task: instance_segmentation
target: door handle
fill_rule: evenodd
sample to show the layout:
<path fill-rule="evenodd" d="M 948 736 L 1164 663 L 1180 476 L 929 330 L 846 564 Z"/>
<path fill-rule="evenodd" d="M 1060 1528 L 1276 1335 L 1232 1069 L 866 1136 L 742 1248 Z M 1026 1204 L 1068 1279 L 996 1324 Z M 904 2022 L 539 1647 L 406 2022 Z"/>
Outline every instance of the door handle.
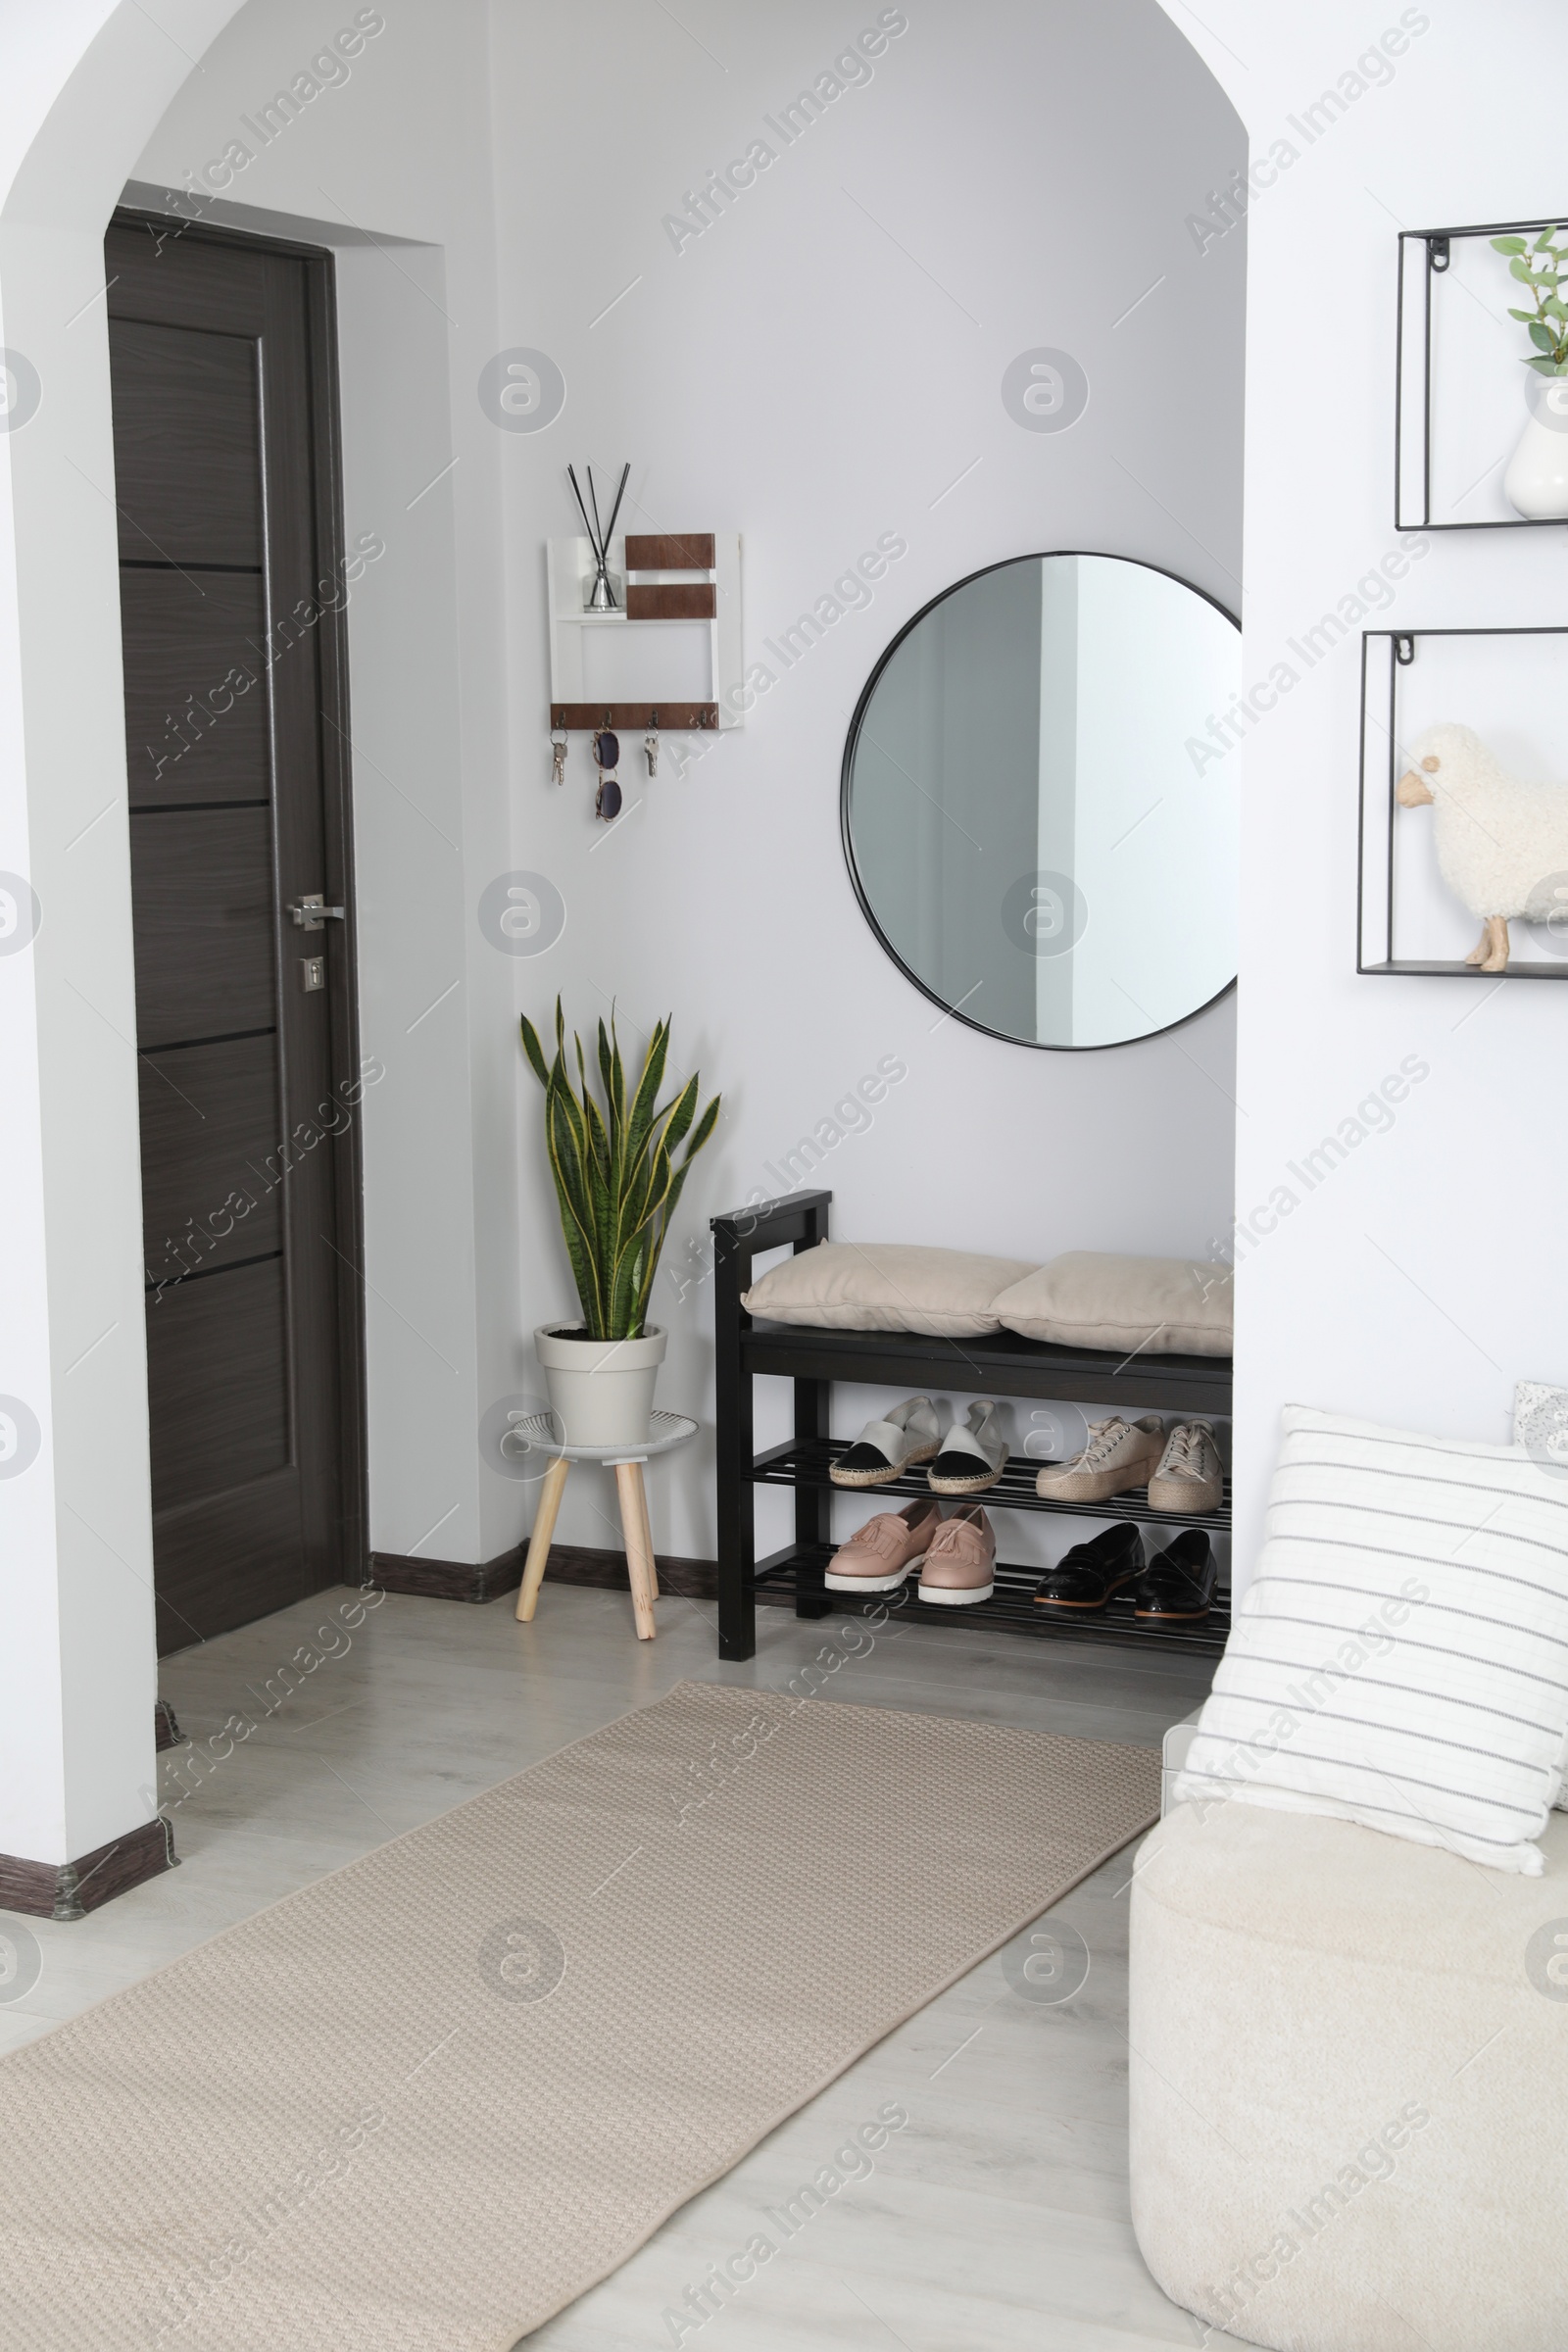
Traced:
<path fill-rule="evenodd" d="M 287 909 L 297 927 L 307 931 L 318 931 L 327 919 L 346 920 L 344 906 L 329 906 L 323 904 L 323 893 L 312 893 L 288 904 Z"/>

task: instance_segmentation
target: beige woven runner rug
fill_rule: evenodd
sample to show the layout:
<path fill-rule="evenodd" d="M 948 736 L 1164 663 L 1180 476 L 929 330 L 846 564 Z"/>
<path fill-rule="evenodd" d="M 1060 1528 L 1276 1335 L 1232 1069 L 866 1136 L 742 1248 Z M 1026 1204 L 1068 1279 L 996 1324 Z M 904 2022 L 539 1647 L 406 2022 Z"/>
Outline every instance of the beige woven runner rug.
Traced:
<path fill-rule="evenodd" d="M 1156 1816 L 1159 1762 L 1151 1750 L 691 1682 L 264 1912 L 0 2062 L 0 2339 L 24 2352 L 502 2352 L 598 2280 L 858 2055 L 1047 1908 Z"/>

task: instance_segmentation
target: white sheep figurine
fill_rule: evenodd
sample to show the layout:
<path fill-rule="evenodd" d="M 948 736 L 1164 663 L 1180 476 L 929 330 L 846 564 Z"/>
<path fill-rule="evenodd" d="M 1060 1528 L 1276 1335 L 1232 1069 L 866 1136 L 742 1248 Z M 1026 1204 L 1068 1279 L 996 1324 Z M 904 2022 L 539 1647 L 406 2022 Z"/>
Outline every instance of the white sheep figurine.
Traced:
<path fill-rule="evenodd" d="M 1481 940 L 1465 960 L 1485 972 L 1503 972 L 1509 960 L 1509 917 L 1537 922 L 1568 916 L 1568 789 L 1558 785 L 1525 782 L 1509 774 L 1469 726 L 1442 722 L 1425 730 L 1410 746 L 1412 763 L 1396 785 L 1396 798 L 1403 808 L 1434 805 L 1437 858 L 1446 883 L 1484 924 Z"/>

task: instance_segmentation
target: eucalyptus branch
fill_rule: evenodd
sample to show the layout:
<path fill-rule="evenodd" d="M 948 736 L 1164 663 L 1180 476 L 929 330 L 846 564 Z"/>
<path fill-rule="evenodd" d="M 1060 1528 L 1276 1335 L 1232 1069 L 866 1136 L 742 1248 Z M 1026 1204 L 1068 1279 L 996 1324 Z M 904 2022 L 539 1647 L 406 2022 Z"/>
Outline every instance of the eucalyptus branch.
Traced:
<path fill-rule="evenodd" d="M 1530 245 L 1517 235 L 1492 238 L 1493 249 L 1508 258 L 1510 275 L 1529 288 L 1535 303 L 1534 311 L 1509 306 L 1509 316 L 1525 324 L 1535 349 L 1522 363 L 1544 374 L 1568 374 L 1568 308 L 1560 290 L 1568 272 L 1568 248 L 1557 248 L 1551 240 L 1566 232 L 1563 224 L 1550 225 Z"/>

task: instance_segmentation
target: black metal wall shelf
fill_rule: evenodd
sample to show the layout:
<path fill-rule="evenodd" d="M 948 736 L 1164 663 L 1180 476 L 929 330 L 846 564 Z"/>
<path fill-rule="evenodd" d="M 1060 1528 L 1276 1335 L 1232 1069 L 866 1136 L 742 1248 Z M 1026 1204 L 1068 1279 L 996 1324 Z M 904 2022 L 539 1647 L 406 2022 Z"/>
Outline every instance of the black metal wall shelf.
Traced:
<path fill-rule="evenodd" d="M 1510 685 L 1499 707 L 1534 709 L 1536 730 L 1544 744 L 1556 744 L 1563 693 L 1568 689 L 1568 624 L 1363 631 L 1360 697 L 1361 752 L 1358 805 L 1357 972 L 1363 976 L 1448 977 L 1493 987 L 1499 979 L 1568 980 L 1568 937 L 1533 956 L 1513 953 L 1502 971 L 1487 971 L 1462 959 L 1395 952 L 1419 926 L 1400 913 L 1396 831 L 1431 824 L 1434 810 L 1400 809 L 1395 795 L 1407 742 L 1435 718 L 1460 715 L 1435 701 L 1428 679 L 1434 654 L 1446 647 L 1489 647 L 1503 656 L 1512 645 L 1522 656 L 1531 648 L 1537 656 L 1528 682 Z M 1478 692 L 1472 662 L 1449 662 L 1447 699 L 1462 701 Z M 1513 949 L 1544 927 L 1515 922 L 1510 932 Z M 1411 709 L 1418 691 L 1431 707 Z M 1474 925 L 1466 914 L 1455 928 Z"/>
<path fill-rule="evenodd" d="M 1494 983 L 1499 979 L 1568 980 L 1568 966 L 1544 964 L 1514 957 L 1499 971 L 1484 972 L 1461 960 L 1427 960 L 1407 958 L 1361 964 L 1357 967 L 1361 976 L 1450 977 Z"/>
<path fill-rule="evenodd" d="M 1529 239 L 1568 220 L 1567 212 L 1552 220 L 1514 221 L 1401 232 L 1398 241 L 1395 473 L 1395 525 L 1400 531 L 1564 528 L 1562 518 L 1533 518 L 1503 512 L 1475 519 L 1434 518 L 1433 457 L 1434 427 L 1434 287 L 1448 278 L 1454 285 L 1455 316 L 1468 327 L 1476 322 L 1457 300 L 1462 272 L 1454 265 L 1470 242 L 1508 234 Z M 1520 388 L 1514 439 L 1524 430 L 1524 369 L 1517 362 L 1526 355 L 1525 328 L 1516 321 L 1508 321 L 1522 348 L 1501 365 L 1512 368 Z M 1438 496 L 1440 511 L 1473 496 L 1494 466 L 1485 465 L 1481 475 Z M 1507 274 L 1504 260 L 1494 254 L 1500 295 Z"/>
<path fill-rule="evenodd" d="M 922 1469 L 869 1490 L 835 1489 L 828 1473 L 845 1445 L 828 1434 L 832 1381 L 1114 1405 L 1131 1416 L 1154 1408 L 1216 1419 L 1232 1410 L 1230 1360 L 1185 1355 L 1133 1355 L 1035 1343 L 1006 1334 L 959 1340 L 754 1323 L 741 1304 L 756 1257 L 787 1245 L 799 1251 L 827 1239 L 830 1192 L 808 1192 L 713 1219 L 717 1424 L 719 1655 L 730 1660 L 754 1656 L 757 1587 L 792 1592 L 798 1616 L 817 1619 L 845 1602 L 825 1590 L 822 1576 L 832 1552 L 831 1506 L 834 1494 L 852 1494 L 871 1507 L 931 1493 Z M 1219 1592 L 1207 1619 L 1183 1628 L 1137 1621 L 1129 1598 L 1077 1620 L 1043 1610 L 1032 1602 L 1041 1570 L 998 1563 L 996 1592 L 986 1603 L 956 1608 L 920 1604 L 909 1587 L 895 1602 L 909 1621 L 1000 1628 L 1051 1638 L 1128 1642 L 1145 1648 L 1211 1655 L 1222 1650 L 1229 1624 L 1229 1592 Z M 1042 1462 L 1025 1454 L 1010 1459 L 997 1485 L 976 1498 L 986 1509 L 1132 1522 L 1171 1535 L 1189 1524 L 1223 1534 L 1230 1526 L 1229 1481 L 1220 1511 L 1186 1518 L 1153 1510 L 1142 1489 L 1099 1504 L 1063 1503 L 1039 1496 L 1034 1481 Z M 754 1446 L 753 1382 L 758 1375 L 789 1378 L 795 1386 L 795 1437 L 759 1454 Z M 786 1487 L 795 1493 L 795 1542 L 762 1560 L 757 1560 L 754 1499 L 758 1487 Z"/>

